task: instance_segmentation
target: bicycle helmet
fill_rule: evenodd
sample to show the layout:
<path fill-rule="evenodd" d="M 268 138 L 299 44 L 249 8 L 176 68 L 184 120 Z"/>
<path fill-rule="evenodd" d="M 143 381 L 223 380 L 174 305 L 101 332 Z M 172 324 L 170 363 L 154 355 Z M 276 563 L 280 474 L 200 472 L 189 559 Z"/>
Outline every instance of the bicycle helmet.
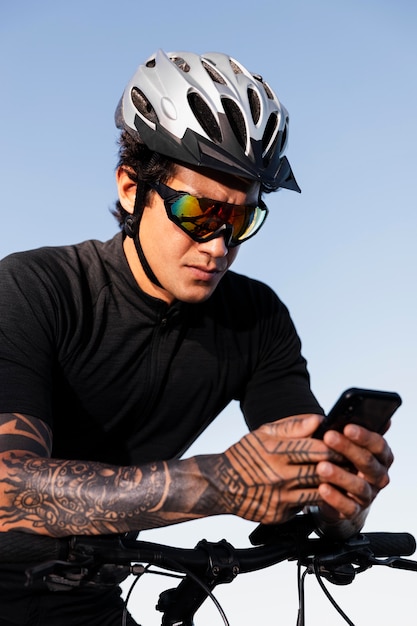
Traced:
<path fill-rule="evenodd" d="M 300 192 L 287 159 L 283 154 L 286 146 L 288 133 L 288 112 L 262 77 L 251 73 L 236 60 L 223 53 L 208 53 L 200 56 L 189 52 L 175 52 L 169 53 L 159 50 L 139 67 L 126 88 L 117 108 L 115 117 L 117 127 L 125 130 L 139 142 L 143 143 L 151 150 L 181 163 L 206 167 L 242 177 L 259 181 L 263 190 L 273 191 L 281 187 Z"/>

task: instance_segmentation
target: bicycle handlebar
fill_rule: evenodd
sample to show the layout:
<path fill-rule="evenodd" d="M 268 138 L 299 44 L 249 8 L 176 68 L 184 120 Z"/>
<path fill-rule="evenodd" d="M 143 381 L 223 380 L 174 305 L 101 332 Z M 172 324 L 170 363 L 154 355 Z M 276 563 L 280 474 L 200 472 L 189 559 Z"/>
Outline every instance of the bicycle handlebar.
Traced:
<path fill-rule="evenodd" d="M 378 532 L 360 534 L 346 541 L 338 541 L 329 537 L 309 538 L 314 529 L 313 520 L 309 515 L 299 515 L 285 524 L 273 526 L 258 526 L 250 536 L 252 547 L 237 549 L 223 539 L 215 544 L 202 539 L 195 548 L 180 548 L 133 539 L 130 535 L 74 536 L 60 539 L 12 531 L 0 534 L 0 563 L 21 563 L 26 569 L 28 584 L 35 586 L 39 581 L 50 589 L 68 590 L 81 585 L 118 584 L 130 574 L 141 575 L 146 569 L 136 563 L 145 563 L 174 572 L 185 574 L 178 586 L 161 593 L 157 607 L 163 614 L 162 626 L 192 625 L 195 613 L 218 584 L 231 582 L 238 574 L 259 570 L 287 560 L 295 560 L 335 584 L 348 584 L 353 581 L 355 574 L 377 564 L 417 571 L 417 562 L 401 558 L 415 553 L 417 543 L 411 534 Z"/>
<path fill-rule="evenodd" d="M 207 564 L 207 549 L 201 547 L 191 548 L 179 548 L 130 538 L 126 535 L 88 536 L 75 536 L 60 538 L 30 534 L 16 531 L 0 533 L 0 563 L 36 563 L 56 560 L 65 561 L 71 553 L 82 554 L 91 558 L 96 562 L 124 564 L 134 561 L 142 561 L 162 566 L 164 561 L 176 561 L 185 567 L 200 568 Z M 350 543 L 324 537 L 314 539 L 308 538 L 314 528 L 308 515 L 300 515 L 285 524 L 257 527 L 249 538 L 255 547 L 235 549 L 223 540 L 225 554 L 230 548 L 240 561 L 240 571 L 248 572 L 267 567 L 281 560 L 298 556 L 304 557 L 312 554 L 323 555 Z M 412 555 L 416 549 L 416 540 L 410 533 L 370 532 L 358 535 L 363 545 L 367 545 L 375 558 Z"/>

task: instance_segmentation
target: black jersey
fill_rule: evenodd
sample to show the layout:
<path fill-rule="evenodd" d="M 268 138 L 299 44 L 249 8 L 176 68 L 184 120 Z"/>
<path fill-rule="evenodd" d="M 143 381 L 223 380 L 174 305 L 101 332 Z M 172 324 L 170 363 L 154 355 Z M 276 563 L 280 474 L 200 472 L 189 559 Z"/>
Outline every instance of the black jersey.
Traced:
<path fill-rule="evenodd" d="M 77 245 L 38 249 L 9 256 L 0 263 L 0 413 L 9 412 L 28 414 L 46 421 L 53 430 L 53 457 L 83 459 L 122 464 L 132 464 L 179 457 L 204 428 L 233 400 L 238 400 L 249 428 L 289 415 L 322 411 L 311 391 L 305 361 L 300 352 L 300 342 L 287 309 L 270 288 L 260 282 L 228 271 L 211 297 L 203 303 L 189 304 L 178 302 L 171 306 L 142 292 L 133 278 L 123 251 L 122 234 L 106 242 L 88 241 Z"/>

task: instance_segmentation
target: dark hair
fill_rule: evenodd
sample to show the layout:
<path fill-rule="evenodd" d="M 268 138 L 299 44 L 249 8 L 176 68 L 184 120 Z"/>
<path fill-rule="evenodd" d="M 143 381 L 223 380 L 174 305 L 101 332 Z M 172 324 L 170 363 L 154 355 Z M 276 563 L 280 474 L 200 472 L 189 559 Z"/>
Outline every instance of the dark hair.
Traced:
<path fill-rule="evenodd" d="M 164 183 L 168 181 L 174 173 L 176 165 L 174 161 L 158 153 L 151 151 L 148 147 L 134 139 L 129 133 L 123 130 L 118 140 L 119 148 L 119 158 L 117 166 L 124 168 L 129 177 L 136 183 L 139 181 L 150 182 L 155 182 L 160 181 Z M 112 212 L 116 219 L 122 229 L 127 213 L 118 199 Z"/>

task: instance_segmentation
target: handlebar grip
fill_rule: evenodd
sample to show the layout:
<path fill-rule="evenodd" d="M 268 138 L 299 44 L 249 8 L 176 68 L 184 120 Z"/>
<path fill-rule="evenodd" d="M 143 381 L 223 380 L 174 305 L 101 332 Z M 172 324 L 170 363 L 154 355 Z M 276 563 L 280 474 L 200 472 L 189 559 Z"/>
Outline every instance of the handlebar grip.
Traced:
<path fill-rule="evenodd" d="M 24 532 L 12 531 L 0 533 L 0 563 L 29 563 L 42 562 L 52 560 L 63 560 L 67 558 L 69 550 L 69 542 L 68 538 L 60 539 L 42 535 L 30 534 Z"/>
<path fill-rule="evenodd" d="M 416 549 L 416 541 L 413 535 L 406 533 L 373 532 L 364 534 L 369 541 L 371 549 L 375 557 L 408 556 L 413 554 Z"/>

